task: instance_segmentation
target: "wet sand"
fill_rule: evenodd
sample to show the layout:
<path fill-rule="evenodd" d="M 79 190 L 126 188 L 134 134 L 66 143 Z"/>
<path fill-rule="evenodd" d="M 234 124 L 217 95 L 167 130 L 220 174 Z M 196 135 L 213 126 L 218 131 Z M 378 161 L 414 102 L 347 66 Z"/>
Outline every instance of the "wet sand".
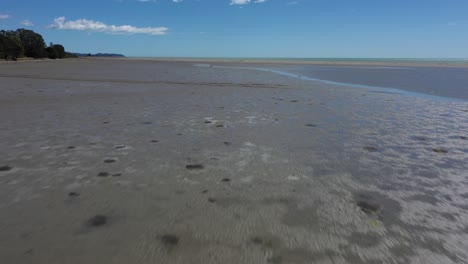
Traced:
<path fill-rule="evenodd" d="M 468 105 L 466 101 L 438 100 L 424 97 L 378 92 L 303 80 L 262 71 L 209 67 L 194 67 L 192 62 L 138 60 L 80 59 L 75 60 L 9 63 L 0 65 L 0 257 L 3 263 L 413 263 L 467 263 L 468 257 Z"/>

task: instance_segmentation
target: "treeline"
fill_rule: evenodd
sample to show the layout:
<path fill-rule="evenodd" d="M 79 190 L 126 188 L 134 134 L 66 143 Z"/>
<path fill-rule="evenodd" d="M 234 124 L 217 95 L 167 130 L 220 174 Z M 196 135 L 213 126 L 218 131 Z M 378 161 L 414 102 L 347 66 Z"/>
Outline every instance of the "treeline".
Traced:
<path fill-rule="evenodd" d="M 0 30 L 0 59 L 8 60 L 9 59 L 15 60 L 22 57 L 41 58 L 59 59 L 72 57 L 76 57 L 76 55 L 66 52 L 64 47 L 62 45 L 50 43 L 50 45 L 46 47 L 43 37 L 39 34 L 31 30 L 23 29 L 17 29 L 16 31 L 10 30 Z"/>

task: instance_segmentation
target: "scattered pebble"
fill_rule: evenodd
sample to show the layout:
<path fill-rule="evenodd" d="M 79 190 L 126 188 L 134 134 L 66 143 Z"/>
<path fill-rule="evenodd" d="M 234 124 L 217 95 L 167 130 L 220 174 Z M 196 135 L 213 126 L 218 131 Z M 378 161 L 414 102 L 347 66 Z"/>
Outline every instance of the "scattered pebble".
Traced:
<path fill-rule="evenodd" d="M 220 181 L 225 182 L 229 182 L 232 180 L 228 178 L 224 178 Z"/>
<path fill-rule="evenodd" d="M 88 226 L 95 227 L 101 226 L 106 224 L 107 222 L 107 217 L 103 215 L 96 215 L 88 219 L 87 224 Z"/>
<path fill-rule="evenodd" d="M 153 123 L 148 121 L 147 121 L 145 122 L 141 122 L 141 124 L 143 124 L 148 125 Z"/>
<path fill-rule="evenodd" d="M 199 170 L 204 168 L 205 167 L 201 164 L 188 164 L 190 165 L 186 165 L 186 169 L 191 170 Z"/>
<path fill-rule="evenodd" d="M 11 166 L 7 165 L 3 166 L 1 166 L 0 169 L 0 171 L 9 171 L 13 168 Z"/>
<path fill-rule="evenodd" d="M 291 102 L 295 103 L 299 101 L 297 100 L 291 100 L 290 102 Z"/>
<path fill-rule="evenodd" d="M 122 173 L 116 173 L 111 175 L 114 177 L 118 177 L 122 176 Z"/>
<path fill-rule="evenodd" d="M 159 143 L 159 140 L 152 140 L 149 142 L 155 143 Z"/>
<path fill-rule="evenodd" d="M 459 136 L 459 138 L 463 140 L 467 140 L 468 138 L 468 137 L 464 136 Z"/>
<path fill-rule="evenodd" d="M 161 237 L 161 241 L 166 245 L 170 246 L 174 246 L 178 244 L 179 238 L 175 235 L 170 234 L 166 234 Z"/>
<path fill-rule="evenodd" d="M 105 159 L 104 162 L 107 163 L 112 163 L 116 162 L 116 159 L 108 158 L 110 159 Z"/>
<path fill-rule="evenodd" d="M 123 149 L 127 147 L 124 145 L 118 145 L 114 147 L 116 148 L 114 149 Z"/>
<path fill-rule="evenodd" d="M 205 120 L 204 123 L 207 124 L 211 124 L 213 122 L 209 120 Z"/>
<path fill-rule="evenodd" d="M 310 127 L 317 127 L 317 125 L 313 124 L 305 124 L 305 126 Z"/>
<path fill-rule="evenodd" d="M 229 146 L 232 144 L 229 142 L 223 142 L 224 145 Z"/>
<path fill-rule="evenodd" d="M 216 199 L 209 197 L 211 198 L 206 199 L 209 201 L 207 202 L 214 203 L 216 202 Z"/>
<path fill-rule="evenodd" d="M 208 190 L 203 190 L 202 193 L 204 193 L 204 194 L 208 192 Z"/>
<path fill-rule="evenodd" d="M 221 128 L 225 126 L 221 124 L 217 124 L 219 125 L 216 125 L 216 127 Z"/>
<path fill-rule="evenodd" d="M 75 149 L 75 146 L 68 146 L 67 149 Z"/>

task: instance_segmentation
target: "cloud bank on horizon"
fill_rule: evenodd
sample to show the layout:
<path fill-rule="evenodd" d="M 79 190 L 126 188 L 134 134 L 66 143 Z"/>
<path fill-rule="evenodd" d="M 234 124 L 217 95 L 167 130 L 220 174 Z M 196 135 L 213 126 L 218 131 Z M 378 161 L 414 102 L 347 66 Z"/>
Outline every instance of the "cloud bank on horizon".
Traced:
<path fill-rule="evenodd" d="M 85 19 L 84 18 L 75 20 L 67 21 L 65 17 L 62 16 L 55 19 L 53 23 L 49 26 L 52 28 L 62 30 L 88 31 L 89 32 L 100 32 L 112 34 L 138 34 L 159 35 L 163 35 L 167 33 L 168 29 L 167 27 L 137 27 L 129 25 L 123 25 L 119 26 L 113 25 L 108 25 L 103 22 Z"/>

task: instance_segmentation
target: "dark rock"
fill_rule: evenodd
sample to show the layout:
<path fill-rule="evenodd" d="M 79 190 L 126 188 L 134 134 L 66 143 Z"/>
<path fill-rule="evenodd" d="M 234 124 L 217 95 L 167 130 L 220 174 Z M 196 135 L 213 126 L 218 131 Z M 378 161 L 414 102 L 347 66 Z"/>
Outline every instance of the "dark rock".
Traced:
<path fill-rule="evenodd" d="M 210 197 L 207 199 L 209 201 L 207 202 L 214 203 L 216 202 L 216 199 Z"/>
<path fill-rule="evenodd" d="M 159 143 L 159 140 L 151 140 L 152 143 Z"/>
<path fill-rule="evenodd" d="M 67 149 L 75 149 L 75 146 L 68 146 Z"/>
<path fill-rule="evenodd" d="M 114 177 L 118 177 L 122 176 L 122 173 L 116 173 L 111 175 Z"/>
<path fill-rule="evenodd" d="M 232 144 L 229 142 L 223 142 L 224 145 L 229 146 Z"/>
<path fill-rule="evenodd" d="M 232 180 L 228 178 L 224 178 L 220 181 L 225 182 L 229 182 Z"/>
<path fill-rule="evenodd" d="M 221 128 L 225 126 L 221 124 L 217 124 L 219 125 L 216 125 L 216 127 Z"/>
<path fill-rule="evenodd" d="M 305 126 L 310 127 L 317 127 L 317 125 L 313 124 L 305 124 Z"/>
<path fill-rule="evenodd" d="M 113 163 L 117 161 L 114 159 L 105 159 L 104 162 L 107 163 Z"/>
<path fill-rule="evenodd" d="M 69 191 L 68 196 L 73 197 L 77 197 L 81 194 L 80 193 L 76 192 L 70 192 Z"/>

